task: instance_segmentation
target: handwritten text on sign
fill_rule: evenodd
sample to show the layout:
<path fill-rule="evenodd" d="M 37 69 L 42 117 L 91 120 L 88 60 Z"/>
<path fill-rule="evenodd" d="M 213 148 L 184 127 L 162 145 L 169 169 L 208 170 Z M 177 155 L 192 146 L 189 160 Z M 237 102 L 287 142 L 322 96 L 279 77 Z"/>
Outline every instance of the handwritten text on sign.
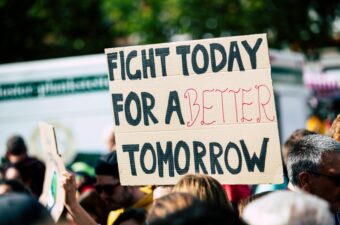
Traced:
<path fill-rule="evenodd" d="M 109 70 L 110 90 L 113 106 L 114 121 L 117 138 L 117 146 L 121 183 L 128 185 L 155 184 L 173 184 L 183 175 L 189 173 L 204 173 L 215 177 L 223 183 L 250 183 L 281 182 L 282 172 L 274 99 L 271 80 L 266 35 L 245 36 L 143 46 L 139 46 L 111 49 L 106 49 Z"/>

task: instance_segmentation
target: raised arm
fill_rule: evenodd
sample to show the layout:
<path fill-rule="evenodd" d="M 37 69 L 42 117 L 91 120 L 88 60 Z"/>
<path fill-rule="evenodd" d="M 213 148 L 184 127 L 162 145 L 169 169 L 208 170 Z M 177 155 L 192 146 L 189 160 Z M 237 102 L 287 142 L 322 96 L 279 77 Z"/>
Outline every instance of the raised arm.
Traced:
<path fill-rule="evenodd" d="M 65 206 L 72 217 L 74 221 L 77 225 L 97 225 L 96 221 L 84 210 L 78 202 L 76 198 L 76 185 L 75 178 L 73 174 L 68 172 L 64 172 L 63 175 L 62 183 L 63 187 L 65 190 Z"/>

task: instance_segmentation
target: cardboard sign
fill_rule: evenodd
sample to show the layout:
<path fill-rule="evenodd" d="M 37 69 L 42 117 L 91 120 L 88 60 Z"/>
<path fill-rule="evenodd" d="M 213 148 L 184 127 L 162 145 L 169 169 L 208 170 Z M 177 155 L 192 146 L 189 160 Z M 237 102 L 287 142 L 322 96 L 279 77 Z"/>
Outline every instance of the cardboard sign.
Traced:
<path fill-rule="evenodd" d="M 39 200 L 48 210 L 51 214 L 54 220 L 57 222 L 63 210 L 65 198 L 65 192 L 60 183 L 62 174 L 66 170 L 62 159 L 58 153 L 58 149 L 57 144 L 54 127 L 46 123 L 40 122 L 39 125 L 42 147 L 45 152 L 46 156 L 46 169 L 43 190 Z"/>
<path fill-rule="evenodd" d="M 242 36 L 140 46 L 106 49 L 110 92 L 112 100 L 120 178 L 122 185 L 174 184 L 184 175 L 190 173 L 202 173 L 212 176 L 224 184 L 283 183 L 283 174 L 275 106 L 266 34 Z"/>

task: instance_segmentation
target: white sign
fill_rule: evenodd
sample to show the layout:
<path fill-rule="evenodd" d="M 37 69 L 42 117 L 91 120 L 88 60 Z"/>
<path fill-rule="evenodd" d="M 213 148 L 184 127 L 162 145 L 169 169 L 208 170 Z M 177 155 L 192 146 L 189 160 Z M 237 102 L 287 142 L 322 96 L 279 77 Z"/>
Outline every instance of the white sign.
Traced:
<path fill-rule="evenodd" d="M 112 100 L 120 176 L 121 183 L 125 185 L 174 184 L 184 175 L 190 173 L 202 173 L 212 176 L 224 184 L 240 184 L 279 183 L 283 181 L 283 174 L 271 73 L 266 34 L 254 35 L 140 46 L 106 49 L 110 92 Z"/>
<path fill-rule="evenodd" d="M 56 223 L 57 222 L 62 212 L 64 207 L 65 197 L 65 191 L 60 183 L 62 175 L 61 173 L 65 171 L 65 167 L 62 159 L 58 153 L 57 141 L 56 139 L 54 127 L 46 123 L 40 122 L 39 124 L 40 132 L 42 147 L 46 154 L 46 169 L 43 190 L 43 192 L 39 200 L 48 210 L 51 214 Z"/>

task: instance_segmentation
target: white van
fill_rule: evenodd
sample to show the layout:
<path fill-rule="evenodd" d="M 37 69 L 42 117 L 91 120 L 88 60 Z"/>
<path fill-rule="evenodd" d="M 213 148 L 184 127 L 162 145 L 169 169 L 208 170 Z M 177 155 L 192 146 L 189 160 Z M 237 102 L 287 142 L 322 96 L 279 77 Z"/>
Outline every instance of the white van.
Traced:
<path fill-rule="evenodd" d="M 95 152 L 103 153 L 107 152 L 106 145 L 106 139 L 113 127 L 113 116 L 108 88 L 107 69 L 105 58 L 105 54 L 92 55 L 45 60 L 0 65 L 0 156 L 4 156 L 6 140 L 12 134 L 22 135 L 26 141 L 31 153 L 39 157 L 43 156 L 40 146 L 38 126 L 38 121 L 44 121 L 55 125 L 56 129 L 59 148 L 66 162 L 71 162 L 76 152 Z"/>

